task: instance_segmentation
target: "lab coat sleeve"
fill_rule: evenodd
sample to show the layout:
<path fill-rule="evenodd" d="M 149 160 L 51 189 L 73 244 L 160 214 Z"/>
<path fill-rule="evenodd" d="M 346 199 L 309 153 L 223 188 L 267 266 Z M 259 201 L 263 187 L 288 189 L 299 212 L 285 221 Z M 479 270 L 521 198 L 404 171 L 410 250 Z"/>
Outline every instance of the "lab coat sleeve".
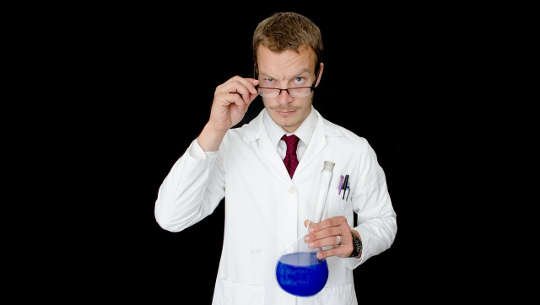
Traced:
<path fill-rule="evenodd" d="M 397 230 L 396 215 L 393 209 L 390 197 L 388 191 L 384 172 L 377 161 L 376 154 L 366 141 L 358 165 L 356 182 L 351 183 L 355 188 L 354 193 L 351 189 L 351 194 L 353 195 L 352 202 L 355 211 L 358 215 L 358 226 L 353 229 L 359 232 L 363 248 L 360 258 L 347 258 L 347 265 L 352 269 L 357 267 L 371 257 L 384 251 L 390 247 L 394 241 Z"/>
<path fill-rule="evenodd" d="M 213 152 L 204 152 L 196 139 L 191 144 L 183 155 L 177 160 L 159 188 L 158 195 L 155 205 L 155 217 L 158 224 L 164 229 L 173 232 L 179 232 L 198 222 L 213 212 L 225 194 L 224 171 L 221 151 Z"/>

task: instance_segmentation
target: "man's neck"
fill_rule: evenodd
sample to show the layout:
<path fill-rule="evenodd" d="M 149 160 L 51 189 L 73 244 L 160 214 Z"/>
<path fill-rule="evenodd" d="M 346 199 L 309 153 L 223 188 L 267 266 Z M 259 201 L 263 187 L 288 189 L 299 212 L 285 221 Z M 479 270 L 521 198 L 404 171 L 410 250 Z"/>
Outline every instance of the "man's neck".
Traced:
<path fill-rule="evenodd" d="M 294 133 L 294 131 L 295 131 L 299 128 L 301 124 L 293 128 L 289 128 L 281 127 L 288 133 Z"/>

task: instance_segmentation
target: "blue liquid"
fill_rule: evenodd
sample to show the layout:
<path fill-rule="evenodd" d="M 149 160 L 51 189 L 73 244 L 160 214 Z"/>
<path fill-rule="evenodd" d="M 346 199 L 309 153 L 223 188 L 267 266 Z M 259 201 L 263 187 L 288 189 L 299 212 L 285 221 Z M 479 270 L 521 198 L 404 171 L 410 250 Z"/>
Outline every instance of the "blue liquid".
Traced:
<path fill-rule="evenodd" d="M 325 286 L 328 276 L 328 268 L 326 260 L 319 260 L 316 256 L 316 252 L 295 252 L 297 253 L 287 254 L 282 256 L 279 261 L 276 268 L 276 274 L 277 280 L 282 289 L 283 289 L 289 293 L 298 296 L 311 296 L 316 294 Z"/>

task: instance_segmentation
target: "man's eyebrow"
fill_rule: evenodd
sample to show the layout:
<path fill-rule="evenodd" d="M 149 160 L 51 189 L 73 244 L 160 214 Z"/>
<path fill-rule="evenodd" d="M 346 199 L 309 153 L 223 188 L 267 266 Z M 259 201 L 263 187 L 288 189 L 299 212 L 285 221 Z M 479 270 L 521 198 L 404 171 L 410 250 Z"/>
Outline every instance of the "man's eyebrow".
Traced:
<path fill-rule="evenodd" d="M 262 73 L 260 73 L 261 76 L 265 76 L 273 78 L 276 78 L 272 76 L 265 73 L 260 72 Z"/>

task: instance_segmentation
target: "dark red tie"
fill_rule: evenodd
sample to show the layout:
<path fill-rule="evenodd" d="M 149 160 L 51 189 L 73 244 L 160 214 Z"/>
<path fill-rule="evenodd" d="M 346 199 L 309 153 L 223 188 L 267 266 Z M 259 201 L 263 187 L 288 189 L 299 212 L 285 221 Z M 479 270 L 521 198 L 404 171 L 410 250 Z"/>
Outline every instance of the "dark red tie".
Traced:
<path fill-rule="evenodd" d="M 292 135 L 288 136 L 284 135 L 282 138 L 285 142 L 287 144 L 287 148 L 286 155 L 283 161 L 291 178 L 293 177 L 295 170 L 297 167 L 299 162 L 297 156 L 296 152 L 299 139 L 296 135 Z"/>

